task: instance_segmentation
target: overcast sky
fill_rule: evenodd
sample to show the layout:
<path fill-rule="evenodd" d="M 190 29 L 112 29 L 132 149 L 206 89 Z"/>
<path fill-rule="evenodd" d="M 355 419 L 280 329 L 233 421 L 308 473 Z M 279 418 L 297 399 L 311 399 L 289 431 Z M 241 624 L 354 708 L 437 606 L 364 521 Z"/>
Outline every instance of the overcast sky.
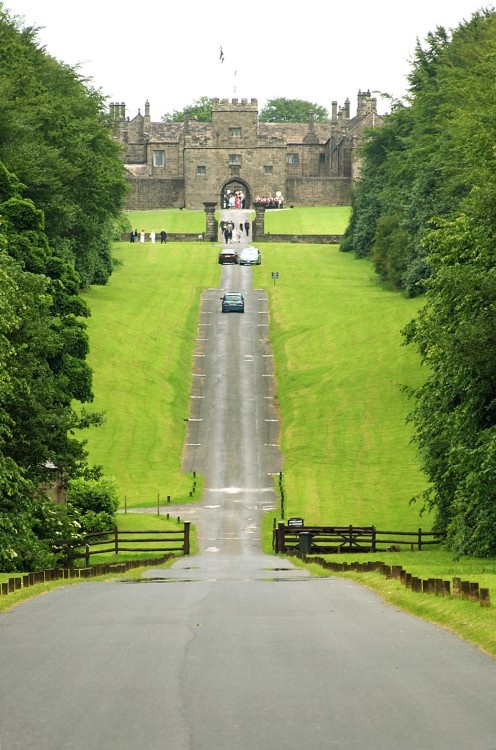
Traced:
<path fill-rule="evenodd" d="M 351 116 L 355 114 L 358 89 L 383 92 L 401 100 L 407 88 L 406 78 L 417 39 L 423 42 L 429 32 L 441 26 L 451 30 L 482 8 L 494 8 L 494 3 L 474 0 L 316 0 L 292 4 L 278 0 L 225 0 L 214 3 L 206 0 L 140 0 L 133 3 L 114 0 L 4 0 L 4 6 L 11 15 L 22 16 L 25 25 L 40 27 L 39 41 L 53 57 L 79 69 L 110 102 L 123 102 L 131 119 L 149 100 L 152 120 L 158 121 L 164 113 L 180 110 L 202 97 L 257 98 L 261 109 L 266 101 L 273 98 L 304 99 L 323 106 L 330 111 L 332 100 L 342 106 L 348 96 L 351 103 Z M 388 110 L 387 100 L 379 99 L 380 114 Z M 225 60 L 219 60 L 221 47 Z"/>

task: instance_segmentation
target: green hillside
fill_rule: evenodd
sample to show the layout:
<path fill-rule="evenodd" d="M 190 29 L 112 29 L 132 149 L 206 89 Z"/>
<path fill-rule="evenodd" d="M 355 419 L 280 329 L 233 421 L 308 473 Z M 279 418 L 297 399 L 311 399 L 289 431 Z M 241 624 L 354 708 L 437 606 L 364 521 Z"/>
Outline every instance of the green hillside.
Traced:
<path fill-rule="evenodd" d="M 405 421 L 409 405 L 400 385 L 418 382 L 421 375 L 415 354 L 403 347 L 399 330 L 415 313 L 419 303 L 380 288 L 368 261 L 358 261 L 333 246 L 268 244 L 262 247 L 263 265 L 254 269 L 254 285 L 267 288 L 271 301 L 271 337 L 275 358 L 282 429 L 281 442 L 284 459 L 284 481 L 288 513 L 302 515 L 316 523 L 373 523 L 384 528 L 412 529 L 418 525 L 418 507 L 408 505 L 410 497 L 424 486 Z M 220 272 L 215 245 L 176 243 L 139 246 L 116 242 L 114 253 L 119 264 L 106 287 L 94 287 L 84 295 L 92 310 L 89 329 L 96 409 L 106 411 L 106 425 L 88 431 L 88 445 L 92 462 L 103 465 L 106 474 L 116 477 L 121 502 L 137 506 L 152 505 L 169 494 L 173 501 L 190 501 L 191 477 L 181 475 L 180 466 L 189 401 L 190 375 L 201 289 L 219 286 Z M 272 284 L 271 271 L 279 271 L 277 285 Z"/>

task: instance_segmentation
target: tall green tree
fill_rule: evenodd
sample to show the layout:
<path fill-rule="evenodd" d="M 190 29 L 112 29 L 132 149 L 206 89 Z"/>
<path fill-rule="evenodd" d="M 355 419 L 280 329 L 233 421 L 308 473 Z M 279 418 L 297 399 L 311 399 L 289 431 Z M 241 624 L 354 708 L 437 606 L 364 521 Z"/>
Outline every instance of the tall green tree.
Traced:
<path fill-rule="evenodd" d="M 19 20 L 11 17 L 0 4 L 0 94 L 3 103 L 0 118 L 0 159 L 26 186 L 25 197 L 30 198 L 45 215 L 45 230 L 49 243 L 56 254 L 70 262 L 78 272 L 81 286 L 105 282 L 111 272 L 110 243 L 113 223 L 120 212 L 126 188 L 119 145 L 113 140 L 103 97 L 74 69 L 55 60 L 37 41 L 37 29 L 30 27 L 24 28 Z"/>
<path fill-rule="evenodd" d="M 439 27 L 414 49 L 407 106 L 393 110 L 383 128 L 373 131 L 364 148 L 362 176 L 357 186 L 344 248 L 371 257 L 382 280 L 410 294 L 425 292 L 425 301 L 417 318 L 404 330 L 406 342 L 417 347 L 427 371 L 424 384 L 411 392 L 414 402 L 411 418 L 422 464 L 430 485 L 423 499 L 436 516 L 436 528 L 447 533 L 448 546 L 457 554 L 496 555 L 496 366 L 494 356 L 496 344 L 496 173 L 494 169 L 496 134 L 496 56 L 496 12 L 480 10 L 450 33 Z"/>
<path fill-rule="evenodd" d="M 420 314 L 405 330 L 406 341 L 417 346 L 428 373 L 425 383 L 413 393 L 416 401 L 412 416 L 421 458 L 431 486 L 423 498 L 436 513 L 438 529 L 448 532 L 448 545 L 459 555 L 489 556 L 496 554 L 496 369 L 494 357 L 496 342 L 496 178 L 494 170 L 494 144 L 496 140 L 496 95 L 493 84 L 496 74 L 494 51 L 496 40 L 496 14 L 478 13 L 454 31 L 450 43 L 444 46 L 435 71 L 429 70 L 429 80 L 435 79 L 438 95 L 432 130 L 436 136 L 430 163 L 435 171 L 437 205 L 445 208 L 444 216 L 433 217 L 425 227 L 422 242 L 431 273 L 426 283 L 426 300 Z"/>
<path fill-rule="evenodd" d="M 163 122 L 183 122 L 186 114 L 192 119 L 194 119 L 200 122 L 212 122 L 212 101 L 210 97 L 203 96 L 196 100 L 182 111 L 175 110 L 171 113 L 164 114 L 161 118 Z"/>
<path fill-rule="evenodd" d="M 79 294 L 79 277 L 71 264 L 54 254 L 44 233 L 44 215 L 31 200 L 22 198 L 23 184 L 0 163 L 0 570 L 31 569 L 52 564 L 56 559 L 52 550 L 53 541 L 75 531 L 69 519 L 46 498 L 39 488 L 53 478 L 53 466 L 64 478 L 99 474 L 99 470 L 89 467 L 84 443 L 79 436 L 80 428 L 101 422 L 102 416 L 85 412 L 82 405 L 92 402 L 91 371 L 86 361 L 88 342 L 84 320 L 90 312 Z"/>
<path fill-rule="evenodd" d="M 260 113 L 259 118 L 261 122 L 291 122 L 295 123 L 308 121 L 309 113 L 313 111 L 316 122 L 325 122 L 329 120 L 329 113 L 325 107 L 309 101 L 297 99 L 275 98 L 267 101 Z"/>

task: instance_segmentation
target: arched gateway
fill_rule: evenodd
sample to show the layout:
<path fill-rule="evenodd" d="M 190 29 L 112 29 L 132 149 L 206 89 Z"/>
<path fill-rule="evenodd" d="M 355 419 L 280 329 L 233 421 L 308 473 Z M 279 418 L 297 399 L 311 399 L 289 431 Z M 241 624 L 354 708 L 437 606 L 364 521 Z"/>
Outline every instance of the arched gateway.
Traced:
<path fill-rule="evenodd" d="M 228 179 L 221 187 L 219 203 L 221 208 L 229 208 L 229 198 L 237 193 L 244 195 L 244 204 L 236 207 L 240 208 L 247 209 L 251 206 L 251 192 L 247 183 L 238 177 Z"/>

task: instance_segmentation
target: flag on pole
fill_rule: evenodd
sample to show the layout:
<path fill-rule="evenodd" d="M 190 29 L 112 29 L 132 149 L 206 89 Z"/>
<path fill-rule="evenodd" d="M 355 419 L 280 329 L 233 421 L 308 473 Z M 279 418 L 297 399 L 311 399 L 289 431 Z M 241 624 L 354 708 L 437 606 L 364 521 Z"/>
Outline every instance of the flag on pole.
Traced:
<path fill-rule="evenodd" d="M 220 47 L 220 53 L 219 58 L 221 63 L 224 62 L 224 55 L 223 50 L 221 45 Z"/>

